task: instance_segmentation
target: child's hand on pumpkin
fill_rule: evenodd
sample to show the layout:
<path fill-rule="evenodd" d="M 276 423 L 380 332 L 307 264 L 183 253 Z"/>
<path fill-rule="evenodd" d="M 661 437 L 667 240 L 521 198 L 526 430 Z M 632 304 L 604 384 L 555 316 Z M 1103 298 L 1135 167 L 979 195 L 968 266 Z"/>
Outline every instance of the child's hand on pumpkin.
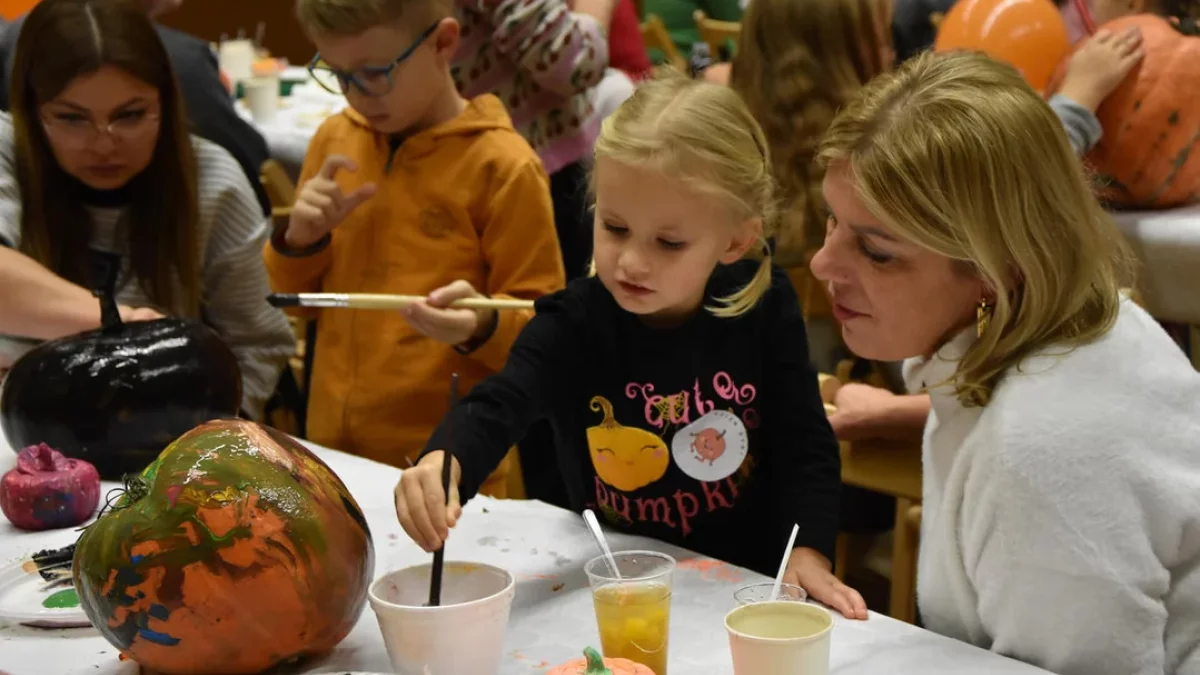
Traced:
<path fill-rule="evenodd" d="M 825 556 L 813 549 L 798 547 L 793 550 L 785 571 L 784 582 L 802 587 L 811 598 L 821 602 L 835 609 L 849 619 L 868 619 L 866 603 L 858 592 L 842 583 L 832 572 L 832 564 Z"/>
<path fill-rule="evenodd" d="M 140 307 L 120 306 L 118 311 L 122 322 L 127 323 L 131 322 L 148 321 L 165 318 L 164 315 L 153 309 L 146 307 Z"/>
<path fill-rule="evenodd" d="M 1105 98 L 1109 96 L 1144 56 L 1141 33 L 1135 26 L 1117 34 L 1102 29 L 1086 41 L 1070 59 L 1060 93 L 1094 113 Z"/>
<path fill-rule="evenodd" d="M 449 345 L 460 345 L 487 335 L 494 329 L 497 319 L 496 310 L 455 309 L 448 306 L 459 299 L 485 297 L 467 281 L 459 280 L 434 291 L 422 302 L 410 305 L 401 312 L 409 324 L 424 335 Z"/>
<path fill-rule="evenodd" d="M 455 526 L 462 512 L 459 500 L 458 486 L 461 476 L 461 467 L 456 457 L 451 468 L 450 497 L 448 504 L 441 484 L 443 461 L 446 453 L 439 450 L 428 453 L 414 466 L 404 470 L 394 492 L 394 499 L 398 520 L 407 534 L 420 546 L 429 553 L 440 549 L 449 535 L 449 529 Z"/>

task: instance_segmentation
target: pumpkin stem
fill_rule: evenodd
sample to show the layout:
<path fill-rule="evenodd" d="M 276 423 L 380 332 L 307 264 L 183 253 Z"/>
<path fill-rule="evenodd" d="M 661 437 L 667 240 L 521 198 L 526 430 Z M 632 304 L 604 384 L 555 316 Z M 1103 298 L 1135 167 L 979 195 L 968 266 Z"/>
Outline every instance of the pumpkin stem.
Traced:
<path fill-rule="evenodd" d="M 612 404 L 609 400 L 602 396 L 595 396 L 590 402 L 590 408 L 594 411 L 603 411 L 604 418 L 600 426 L 611 428 L 620 426 L 615 420 Z"/>
<path fill-rule="evenodd" d="M 53 455 L 54 451 L 50 446 L 44 443 L 40 443 L 35 448 L 33 452 L 38 471 L 53 472 L 55 468 Z"/>
<path fill-rule="evenodd" d="M 612 673 L 605 665 L 602 657 L 593 647 L 586 647 L 584 650 L 584 655 L 586 659 L 586 668 L 585 675 L 612 675 Z"/>
<path fill-rule="evenodd" d="M 116 282 L 120 270 L 118 261 L 110 256 L 97 256 L 93 262 L 93 296 L 99 299 L 101 312 L 101 326 L 105 332 L 113 333 L 123 325 L 116 300 Z"/>

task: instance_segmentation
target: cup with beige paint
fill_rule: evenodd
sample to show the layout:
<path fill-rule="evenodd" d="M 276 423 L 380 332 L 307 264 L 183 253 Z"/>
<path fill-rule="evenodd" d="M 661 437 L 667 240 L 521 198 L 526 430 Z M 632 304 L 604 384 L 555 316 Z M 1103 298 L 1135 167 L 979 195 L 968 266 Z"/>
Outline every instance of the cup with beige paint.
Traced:
<path fill-rule="evenodd" d="M 831 613 L 817 605 L 787 600 L 746 603 L 728 613 L 725 620 L 732 655 L 734 675 L 828 675 L 830 666 L 830 651 L 833 620 Z"/>

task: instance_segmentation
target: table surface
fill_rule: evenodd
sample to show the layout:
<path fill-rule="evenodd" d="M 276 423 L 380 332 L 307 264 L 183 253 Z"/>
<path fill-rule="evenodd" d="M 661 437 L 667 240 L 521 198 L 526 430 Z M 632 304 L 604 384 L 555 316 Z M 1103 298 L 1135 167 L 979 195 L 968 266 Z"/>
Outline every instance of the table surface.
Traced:
<path fill-rule="evenodd" d="M 500 673 L 504 675 L 541 675 L 552 665 L 577 657 L 585 644 L 600 645 L 583 565 L 596 549 L 579 516 L 537 501 L 473 499 L 448 543 L 447 559 L 487 562 L 510 570 L 518 580 Z M 835 614 L 831 663 L 834 675 L 959 675 L 963 674 L 1033 675 L 1044 671 L 875 613 L 866 621 L 848 621 Z M 612 533 L 609 538 L 615 550 L 650 549 L 665 551 L 679 559 L 672 604 L 670 672 L 676 675 L 728 675 L 732 670 L 723 617 L 734 605 L 732 594 L 740 585 L 767 580 L 757 574 L 651 540 Z M 0 625 L 0 670 L 16 675 L 136 675 L 137 665 L 118 661 L 117 652 L 92 628 L 52 630 Z M 327 449 L 310 446 L 338 473 L 362 507 L 372 531 L 377 553 L 376 578 L 391 570 L 428 561 L 430 557 L 413 544 L 398 526 L 392 504 L 392 491 L 400 470 Z M 367 606 L 354 630 L 330 655 L 287 672 L 303 673 L 392 672 L 373 613 Z M 16 529 L 0 517 L 0 565 L 30 555 L 36 550 L 67 545 L 76 535 L 72 529 L 30 534 Z M 15 455 L 0 437 L 0 474 L 15 465 Z"/>

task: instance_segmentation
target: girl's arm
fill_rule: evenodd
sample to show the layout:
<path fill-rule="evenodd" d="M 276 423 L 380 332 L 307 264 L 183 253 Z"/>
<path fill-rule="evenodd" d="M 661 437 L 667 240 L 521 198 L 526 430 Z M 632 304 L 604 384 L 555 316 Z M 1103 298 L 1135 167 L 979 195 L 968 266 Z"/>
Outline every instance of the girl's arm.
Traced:
<path fill-rule="evenodd" d="M 493 28 L 491 40 L 496 49 L 510 58 L 543 88 L 567 97 L 586 91 L 600 82 L 608 65 L 608 54 L 606 30 L 611 17 L 613 0 L 577 0 L 574 13 L 565 0 L 476 0 L 476 10 L 490 15 Z"/>
<path fill-rule="evenodd" d="M 295 349 L 295 337 L 284 313 L 265 302 L 270 288 L 261 253 L 268 236 L 268 230 L 255 196 L 245 176 L 230 155 L 216 144 L 197 148 L 212 178 L 203 181 L 201 198 L 218 201 L 207 209 L 202 205 L 202 212 L 211 210 L 214 218 L 207 243 L 203 273 L 205 320 L 219 333 L 238 359 L 243 379 L 243 409 L 254 419 L 260 419 L 265 403 L 275 390 L 280 374 Z"/>
<path fill-rule="evenodd" d="M 763 425 L 766 439 L 766 461 L 770 463 L 776 503 L 781 511 L 800 526 L 795 546 L 814 549 L 832 562 L 837 538 L 841 483 L 839 446 L 826 415 L 818 384 L 817 373 L 810 360 L 806 333 L 798 299 L 787 275 L 775 267 L 768 298 L 770 315 L 774 318 L 770 331 L 767 358 Z M 786 540 L 787 532 L 779 534 Z"/>
<path fill-rule="evenodd" d="M 437 450 L 450 449 L 461 467 L 460 499 L 464 503 L 474 496 L 485 479 L 496 469 L 511 447 L 521 439 L 534 421 L 550 414 L 555 401 L 564 396 L 573 353 L 585 343 L 582 328 L 587 322 L 582 305 L 568 291 L 539 299 L 536 316 L 528 323 L 515 342 L 502 371 L 478 384 L 443 419 L 428 442 L 422 456 Z"/>

